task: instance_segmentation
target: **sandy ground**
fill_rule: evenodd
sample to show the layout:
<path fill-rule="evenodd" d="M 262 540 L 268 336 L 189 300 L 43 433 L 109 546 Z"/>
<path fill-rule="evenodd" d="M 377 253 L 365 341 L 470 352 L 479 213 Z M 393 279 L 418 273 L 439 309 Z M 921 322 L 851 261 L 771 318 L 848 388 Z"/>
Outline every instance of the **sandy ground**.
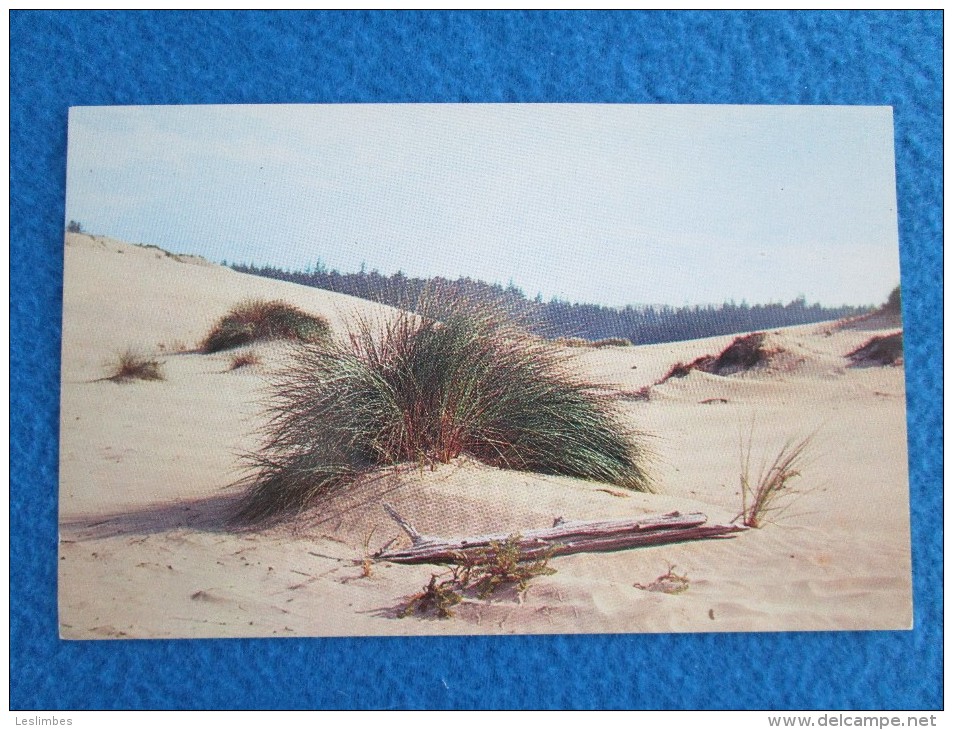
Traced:
<path fill-rule="evenodd" d="M 268 391 L 267 378 L 286 352 L 280 345 L 257 347 L 264 364 L 230 372 L 231 353 L 204 355 L 193 352 L 209 328 L 229 307 L 248 297 L 278 298 L 327 317 L 339 333 L 349 316 L 379 316 L 384 308 L 350 297 L 241 274 L 198 259 L 72 233 L 66 245 L 61 416 L 59 596 L 61 636 L 66 639 L 415 634 L 852 630 L 911 628 L 912 610 L 904 381 L 901 366 L 851 367 L 845 356 L 875 334 L 897 331 L 897 321 L 802 326 L 769 333 L 767 343 L 781 352 L 768 366 L 725 377 L 698 372 L 651 387 L 648 401 L 635 394 L 659 380 L 674 363 L 720 352 L 734 337 L 660 345 L 573 350 L 574 366 L 616 399 L 625 424 L 648 434 L 658 494 L 637 494 L 581 480 L 502 471 L 464 459 L 432 469 L 411 465 L 378 473 L 293 523 L 256 532 L 230 530 L 227 520 L 238 493 L 231 485 L 242 473 L 238 454 L 254 449 Z M 740 511 L 740 443 L 750 437 L 755 468 L 787 442 L 815 434 L 789 509 L 771 523 L 732 538 L 553 558 L 554 574 L 535 578 L 523 594 L 510 590 L 486 599 L 469 595 L 450 619 L 397 614 L 441 567 L 361 562 L 390 540 L 408 541 L 380 505 L 387 500 L 423 533 L 447 537 L 493 532 L 511 534 L 565 520 L 613 518 L 680 510 L 705 512 L 711 522 L 729 522 Z M 165 363 L 166 381 L 119 384 L 104 380 L 111 359 L 130 346 L 159 356 Z M 688 581 L 677 594 L 643 589 L 672 567 Z"/>

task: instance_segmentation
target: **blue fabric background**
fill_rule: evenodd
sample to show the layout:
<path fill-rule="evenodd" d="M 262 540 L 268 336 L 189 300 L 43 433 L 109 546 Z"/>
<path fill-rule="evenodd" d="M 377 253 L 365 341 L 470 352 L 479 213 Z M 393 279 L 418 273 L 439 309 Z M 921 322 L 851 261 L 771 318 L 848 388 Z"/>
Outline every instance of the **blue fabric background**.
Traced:
<path fill-rule="evenodd" d="M 11 709 L 158 708 L 935 708 L 942 705 L 942 538 L 936 521 L 942 507 L 942 135 L 942 16 L 941 12 L 629 13 L 117 13 L 12 11 L 10 18 L 11 60 L 11 576 Z M 56 582 L 58 404 L 67 107 L 74 105 L 311 102 L 567 102 L 893 105 L 895 112 L 901 254 L 909 417 L 916 629 L 911 632 L 857 633 L 69 642 L 57 639 Z"/>

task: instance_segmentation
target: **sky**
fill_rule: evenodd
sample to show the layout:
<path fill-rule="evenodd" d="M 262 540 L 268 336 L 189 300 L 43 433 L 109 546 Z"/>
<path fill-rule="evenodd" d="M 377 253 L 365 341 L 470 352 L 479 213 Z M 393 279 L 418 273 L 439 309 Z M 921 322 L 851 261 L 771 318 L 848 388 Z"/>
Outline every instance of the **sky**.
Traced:
<path fill-rule="evenodd" d="M 899 280 L 892 112 L 889 107 L 762 106 L 377 104 L 373 105 L 288 105 L 72 107 L 69 118 L 66 219 L 80 221 L 85 231 L 208 258 L 302 270 L 320 263 L 345 273 L 364 269 L 418 276 L 468 277 L 518 287 L 527 295 L 612 306 L 787 302 L 800 296 L 827 306 L 881 304 Z"/>

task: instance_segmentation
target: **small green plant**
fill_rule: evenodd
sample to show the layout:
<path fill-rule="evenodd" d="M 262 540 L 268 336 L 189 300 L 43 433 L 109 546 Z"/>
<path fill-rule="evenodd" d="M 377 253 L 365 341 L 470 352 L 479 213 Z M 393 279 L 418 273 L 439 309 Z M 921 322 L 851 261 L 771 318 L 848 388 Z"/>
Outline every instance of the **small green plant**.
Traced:
<path fill-rule="evenodd" d="M 525 591 L 529 580 L 542 575 L 551 575 L 555 573 L 555 569 L 548 567 L 548 561 L 552 555 L 552 550 L 546 552 L 540 557 L 529 559 L 522 553 L 520 545 L 521 535 L 512 535 L 504 542 L 492 541 L 489 548 L 485 550 L 479 563 L 470 569 L 466 577 L 481 598 L 486 598 L 500 588 L 513 584 L 519 592 Z"/>
<path fill-rule="evenodd" d="M 787 441 L 779 451 L 770 465 L 762 464 L 757 476 L 753 475 L 751 461 L 752 437 L 750 433 L 746 444 L 743 438 L 741 444 L 741 470 L 740 479 L 742 508 L 735 520 L 741 519 L 745 526 L 755 528 L 761 527 L 769 515 L 782 512 L 798 493 L 790 487 L 794 479 L 800 477 L 806 455 L 812 440 L 810 436 L 798 441 Z"/>
<path fill-rule="evenodd" d="M 451 618 L 453 614 L 452 608 L 462 601 L 461 587 L 455 572 L 452 577 L 438 581 L 438 576 L 434 574 L 422 592 L 414 596 L 398 614 L 401 619 L 416 614 L 424 614 L 433 613 L 440 618 Z"/>
<path fill-rule="evenodd" d="M 329 324 L 324 318 L 312 315 L 282 301 L 248 300 L 234 307 L 215 324 L 200 346 L 203 353 L 212 353 L 230 349 L 256 341 L 272 339 L 283 339 L 309 343 L 323 342 L 330 333 Z"/>
<path fill-rule="evenodd" d="M 146 357 L 133 350 L 129 349 L 119 354 L 116 360 L 111 366 L 112 374 L 106 379 L 119 383 L 129 382 L 133 380 L 142 380 L 153 381 L 164 380 L 164 375 L 162 371 L 162 362 Z"/>
<path fill-rule="evenodd" d="M 548 550 L 539 555 L 529 556 L 522 551 L 520 534 L 509 536 L 504 542 L 492 541 L 489 546 L 473 555 L 460 554 L 450 573 L 441 579 L 439 575 L 432 575 L 429 584 L 419 593 L 412 597 L 398 615 L 403 618 L 411 615 L 433 613 L 441 618 L 453 617 L 452 608 L 462 602 L 465 594 L 472 593 L 484 600 L 501 589 L 512 586 L 521 593 L 527 589 L 530 580 L 539 576 L 556 574 L 556 570 L 548 566 L 553 550 Z"/>

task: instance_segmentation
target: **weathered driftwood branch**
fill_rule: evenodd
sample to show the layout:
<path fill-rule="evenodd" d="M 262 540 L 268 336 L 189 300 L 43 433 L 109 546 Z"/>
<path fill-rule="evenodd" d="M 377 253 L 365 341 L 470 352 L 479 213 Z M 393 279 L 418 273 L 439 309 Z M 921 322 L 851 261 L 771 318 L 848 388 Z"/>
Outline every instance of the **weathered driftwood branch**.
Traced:
<path fill-rule="evenodd" d="M 600 552 L 694 540 L 729 536 L 747 529 L 738 525 L 706 525 L 707 517 L 700 513 L 684 514 L 672 512 L 667 514 L 617 520 L 568 522 L 557 520 L 553 527 L 527 531 L 519 536 L 519 550 L 527 560 L 583 552 Z M 377 555 L 377 559 L 401 563 L 457 563 L 467 560 L 478 563 L 493 558 L 492 543 L 502 544 L 513 536 L 502 534 L 446 539 L 422 535 L 392 507 L 385 503 L 384 508 L 412 539 L 411 548 L 383 551 Z"/>

